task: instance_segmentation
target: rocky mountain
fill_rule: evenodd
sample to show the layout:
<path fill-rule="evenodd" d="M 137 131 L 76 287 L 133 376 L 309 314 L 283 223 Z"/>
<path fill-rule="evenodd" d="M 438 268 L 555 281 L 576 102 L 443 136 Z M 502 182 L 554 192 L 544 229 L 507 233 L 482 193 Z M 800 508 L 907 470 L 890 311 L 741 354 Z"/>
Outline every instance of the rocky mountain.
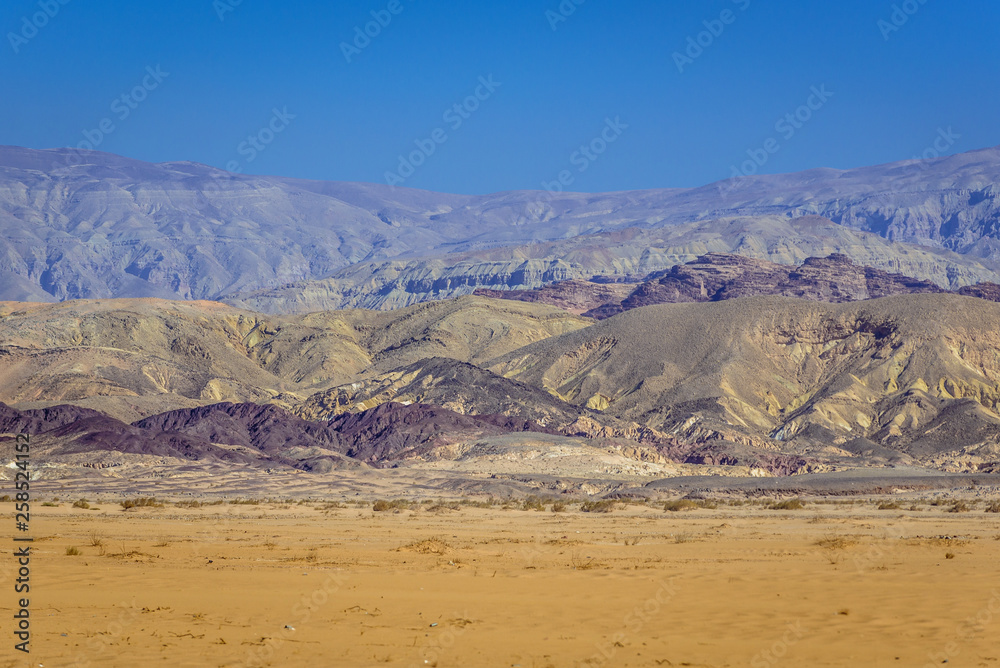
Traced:
<path fill-rule="evenodd" d="M 336 431 L 325 424 L 301 419 L 274 405 L 223 402 L 189 409 L 180 409 L 159 414 L 134 422 L 133 426 L 154 432 L 175 432 L 199 438 L 212 443 L 231 445 L 273 454 L 296 448 L 310 447 L 343 452 L 344 447 Z"/>
<path fill-rule="evenodd" d="M 527 420 L 493 415 L 463 415 L 438 406 L 422 404 L 403 404 L 388 402 L 358 413 L 343 413 L 330 420 L 329 424 L 348 445 L 347 454 L 364 462 L 377 465 L 399 465 L 403 460 L 420 457 L 436 459 L 459 454 L 462 448 L 450 448 L 505 434 L 524 432 L 553 433 Z"/>
<path fill-rule="evenodd" d="M 482 362 L 536 340 L 587 326 L 591 321 L 545 306 L 467 297 L 454 300 L 427 303 L 392 312 L 350 311 L 317 313 L 301 316 L 265 316 L 213 302 L 184 302 L 153 300 L 70 301 L 59 304 L 0 303 L 0 401 L 31 407 L 68 402 L 89 406 L 129 422 L 163 411 L 225 401 L 295 404 L 316 391 L 369 377 L 425 358 L 442 355 L 469 362 Z"/>
<path fill-rule="evenodd" d="M 559 473 L 547 458 L 561 452 L 581 466 L 590 460 L 611 471 L 665 471 L 672 466 L 735 467 L 744 473 L 787 474 L 864 465 L 923 465 L 951 470 L 988 471 L 1000 464 L 1000 304 L 978 298 L 930 292 L 839 303 L 772 296 L 641 306 L 600 321 L 576 317 L 550 306 L 476 297 L 426 303 L 393 312 L 354 311 L 278 317 L 242 311 L 218 303 L 136 300 L 0 305 L 0 398 L 17 410 L 0 409 L 0 427 L 11 432 L 26 428 L 52 431 L 50 445 L 67 457 L 94 450 L 107 460 L 122 453 L 177 461 L 212 461 L 323 470 L 345 466 L 475 466 L 477 461 L 508 472 L 519 466 Z M 844 264 L 836 258 L 814 269 Z"/>
<path fill-rule="evenodd" d="M 822 169 L 787 175 L 751 177 L 695 188 L 592 194 L 525 191 L 476 196 L 449 195 L 371 184 L 333 183 L 231 174 L 189 162 L 150 164 L 98 152 L 1 147 L 0 152 L 0 299 L 43 301 L 117 297 L 221 298 L 263 312 L 354 306 L 395 308 L 419 301 L 468 293 L 477 288 L 532 288 L 547 282 L 606 274 L 649 274 L 716 250 L 787 263 L 840 251 L 859 263 L 932 281 L 950 289 L 988 280 L 998 282 L 998 147 L 924 162 L 910 161 L 846 171 Z M 832 220 L 843 231 L 819 240 L 793 222 L 808 217 Z M 879 238 L 891 241 L 875 253 Z"/>
<path fill-rule="evenodd" d="M 632 309 L 579 331 L 527 346 L 490 362 L 489 370 L 546 390 L 572 404 L 600 406 L 603 413 L 690 441 L 721 439 L 791 453 L 837 448 L 862 438 L 905 455 L 926 459 L 963 447 L 979 451 L 981 465 L 995 465 L 1000 426 L 1000 359 L 995 352 L 1000 341 L 1000 304 L 951 294 L 919 294 L 837 304 L 810 302 L 779 297 L 755 297 L 708 303 L 664 304 Z"/>
<path fill-rule="evenodd" d="M 630 309 L 653 304 L 718 301 L 748 296 L 781 295 L 834 303 L 869 299 L 898 294 L 937 293 L 945 291 L 934 283 L 855 264 L 845 255 L 833 254 L 826 258 L 807 258 L 801 266 L 789 266 L 732 254 L 709 253 L 691 262 L 648 275 L 638 284 L 608 284 L 595 281 L 561 281 L 528 291 L 510 291 L 476 290 L 475 295 L 553 305 L 591 318 L 602 319 Z M 962 287 L 959 293 L 988 299 L 995 294 L 993 283 Z"/>
<path fill-rule="evenodd" d="M 74 460 L 83 453 L 94 457 L 89 465 L 108 469 L 134 459 L 200 463 L 219 462 L 257 467 L 286 468 L 323 472 L 341 468 L 389 467 L 411 459 L 440 459 L 438 451 L 456 443 L 526 431 L 549 432 L 529 422 L 500 416 L 477 417 L 461 415 L 436 406 L 387 404 L 359 413 L 345 414 L 327 423 L 303 420 L 274 405 L 220 403 L 156 415 L 130 425 L 94 411 L 63 405 L 48 411 L 18 411 L 0 403 L 0 433 L 30 433 L 35 453 L 44 454 L 46 463 Z M 51 424 L 39 420 L 45 416 L 56 418 Z"/>
<path fill-rule="evenodd" d="M 564 280 L 600 281 L 602 285 L 622 281 L 637 281 L 651 273 L 692 261 L 707 253 L 726 253 L 788 265 L 800 264 L 810 257 L 823 257 L 836 253 L 849 257 L 857 264 L 927 280 L 947 289 L 1000 280 L 1000 275 L 978 262 L 952 252 L 886 240 L 874 234 L 852 230 L 817 216 L 769 216 L 701 221 L 646 229 L 629 227 L 614 231 L 581 235 L 564 240 L 423 258 L 365 262 L 337 271 L 330 278 L 292 283 L 278 288 L 237 293 L 222 298 L 228 303 L 260 312 L 289 313 L 353 307 L 387 309 L 484 290 L 533 289 Z"/>

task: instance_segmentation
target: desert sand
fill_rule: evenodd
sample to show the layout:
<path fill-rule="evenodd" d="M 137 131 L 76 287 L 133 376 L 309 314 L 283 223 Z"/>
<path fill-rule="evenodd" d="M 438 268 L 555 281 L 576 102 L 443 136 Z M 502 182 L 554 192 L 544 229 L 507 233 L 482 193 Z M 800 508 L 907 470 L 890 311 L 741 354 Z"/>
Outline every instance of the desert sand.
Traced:
<path fill-rule="evenodd" d="M 33 506 L 32 649 L 30 664 L 5 645 L 3 666 L 413 666 L 503 666 L 527 668 L 574 666 L 925 666 L 1000 666 L 1000 514 L 985 513 L 986 502 L 973 503 L 968 512 L 947 512 L 951 507 L 908 498 L 898 508 L 876 509 L 881 500 L 810 500 L 799 510 L 768 510 L 767 501 L 667 512 L 662 503 L 620 504 L 611 513 L 584 512 L 573 502 L 562 512 L 523 509 L 521 503 L 486 507 L 430 502 L 375 513 L 370 500 L 344 504 L 309 501 L 122 508 L 119 499 L 90 500 L 91 509 L 74 508 L 68 499 Z M 12 610 L 12 594 L 3 598 L 5 618 Z"/>

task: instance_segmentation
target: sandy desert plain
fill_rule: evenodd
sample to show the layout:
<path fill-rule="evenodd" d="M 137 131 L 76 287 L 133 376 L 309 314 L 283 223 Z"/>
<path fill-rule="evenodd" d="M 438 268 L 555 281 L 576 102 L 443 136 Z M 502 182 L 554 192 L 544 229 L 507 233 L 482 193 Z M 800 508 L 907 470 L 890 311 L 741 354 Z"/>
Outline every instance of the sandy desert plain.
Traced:
<path fill-rule="evenodd" d="M 584 505 L 583 497 L 528 497 L 492 502 L 484 495 L 440 499 L 383 471 L 373 480 L 339 480 L 338 485 L 286 486 L 292 498 L 269 498 L 249 481 L 233 496 L 237 484 L 179 486 L 176 481 L 51 480 L 33 486 L 32 652 L 28 663 L 5 643 L 3 666 L 406 666 L 598 667 L 603 666 L 795 667 L 800 666 L 1000 666 L 1000 490 L 995 483 L 871 496 L 804 495 L 801 499 L 724 491 L 684 500 L 675 488 L 657 497 Z M 9 592 L 1 609 L 8 620 L 14 603 Z M 124 508 L 155 493 L 156 501 Z"/>

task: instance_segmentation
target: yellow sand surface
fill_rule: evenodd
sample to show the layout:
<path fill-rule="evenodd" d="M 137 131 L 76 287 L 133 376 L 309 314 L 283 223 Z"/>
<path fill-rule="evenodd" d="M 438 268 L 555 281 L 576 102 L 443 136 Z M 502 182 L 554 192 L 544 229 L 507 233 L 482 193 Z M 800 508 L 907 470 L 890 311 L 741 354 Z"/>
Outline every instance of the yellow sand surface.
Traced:
<path fill-rule="evenodd" d="M 370 504 L 331 508 L 316 503 L 122 509 L 110 501 L 97 510 L 39 507 L 32 518 L 31 655 L 14 652 L 9 620 L 15 605 L 7 557 L 2 610 L 5 631 L 0 666 L 91 667 L 382 666 L 499 667 L 625 666 L 786 667 L 861 666 L 1000 666 L 1000 515 L 982 512 L 948 513 L 934 506 L 915 511 L 876 511 L 874 504 L 809 504 L 801 511 L 775 511 L 756 506 L 666 512 L 659 506 L 623 506 L 611 513 L 559 512 L 467 507 L 374 512 Z"/>

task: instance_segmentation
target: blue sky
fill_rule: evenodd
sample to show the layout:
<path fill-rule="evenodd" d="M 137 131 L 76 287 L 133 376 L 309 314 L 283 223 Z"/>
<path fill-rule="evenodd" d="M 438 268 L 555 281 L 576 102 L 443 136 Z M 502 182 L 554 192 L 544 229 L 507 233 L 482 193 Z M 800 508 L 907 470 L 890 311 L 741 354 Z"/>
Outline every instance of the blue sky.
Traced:
<path fill-rule="evenodd" d="M 999 4 L 934 0 L 809 2 L 778 0 L 643 1 L 571 0 L 484 2 L 377 0 L 278 3 L 259 0 L 180 0 L 158 3 L 70 0 L 6 0 L 0 7 L 0 65 L 6 98 L 0 109 L 0 143 L 40 148 L 81 145 L 149 161 L 191 160 L 243 172 L 329 180 L 384 182 L 445 192 L 476 193 L 539 188 L 563 178 L 566 189 L 587 192 L 700 185 L 741 173 L 781 173 L 817 167 L 847 168 L 910 158 L 930 150 L 951 153 L 1000 144 Z"/>

